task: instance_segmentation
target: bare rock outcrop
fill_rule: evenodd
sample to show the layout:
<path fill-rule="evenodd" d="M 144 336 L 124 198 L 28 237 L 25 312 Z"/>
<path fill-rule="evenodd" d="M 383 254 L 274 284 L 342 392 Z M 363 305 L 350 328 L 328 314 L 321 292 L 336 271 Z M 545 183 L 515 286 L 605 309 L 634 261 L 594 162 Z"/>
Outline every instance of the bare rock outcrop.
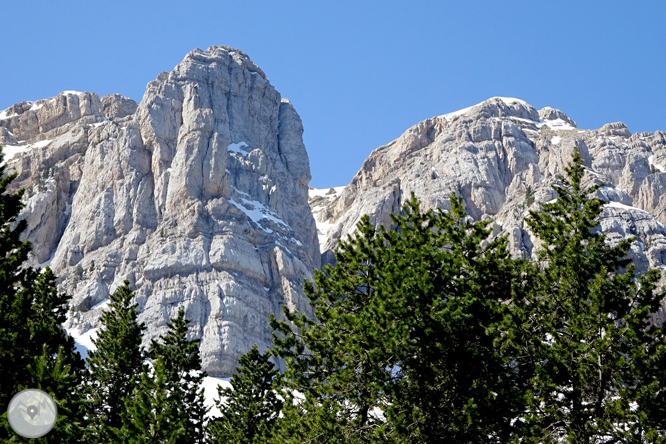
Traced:
<path fill-rule="evenodd" d="M 272 334 L 267 321 L 271 314 L 281 315 L 283 306 L 307 310 L 301 280 L 312 278 L 312 270 L 321 265 L 315 223 L 308 205 L 309 160 L 302 140 L 303 126 L 293 106 L 276 91 L 262 71 L 242 52 L 227 46 L 191 51 L 171 73 L 163 73 L 149 83 L 140 105 L 117 94 L 100 99 L 93 93 L 64 93 L 55 98 L 15 105 L 0 114 L 0 137 L 18 143 L 8 148 L 10 167 L 20 174 L 15 186 L 29 189 L 24 215 L 31 222 L 27 237 L 34 242 L 35 263 L 49 263 L 60 278 L 59 285 L 74 296 L 67 328 L 84 332 L 96 328 L 107 295 L 126 279 L 134 286 L 141 320 L 148 325 L 146 342 L 165 331 L 167 322 L 182 306 L 191 322 L 191 336 L 199 340 L 204 369 L 212 376 L 230 376 L 239 356 L 256 343 L 263 349 L 269 345 Z"/>
<path fill-rule="evenodd" d="M 579 147 L 587 173 L 588 184 L 605 183 L 605 187 L 598 191 L 598 196 L 608 202 L 604 207 L 600 227 L 613 243 L 630 236 L 637 237 L 630 253 L 639 272 L 666 265 L 666 139 L 664 132 L 631 134 L 624 123 L 610 123 L 596 130 L 579 129 L 574 121 L 561 111 L 549 107 L 539 110 L 518 99 L 496 97 L 469 108 L 419 122 L 394 141 L 373 151 L 349 184 L 335 189 L 335 193 L 325 195 L 325 190 L 311 190 L 311 205 L 318 225 L 323 262 L 331 262 L 337 240 L 353 234 L 356 225 L 364 214 L 369 214 L 373 223 L 390 225 L 389 213 L 398 211 L 413 191 L 426 208 L 448 208 L 451 192 L 462 196 L 467 211 L 475 220 L 492 218 L 495 235 L 508 234 L 511 252 L 515 256 L 531 257 L 537 245 L 523 220 L 529 209 L 536 209 L 537 201 L 547 202 L 557 197 L 552 186 L 571 158 L 575 146 Z M 656 318 L 664 319 L 663 310 Z"/>

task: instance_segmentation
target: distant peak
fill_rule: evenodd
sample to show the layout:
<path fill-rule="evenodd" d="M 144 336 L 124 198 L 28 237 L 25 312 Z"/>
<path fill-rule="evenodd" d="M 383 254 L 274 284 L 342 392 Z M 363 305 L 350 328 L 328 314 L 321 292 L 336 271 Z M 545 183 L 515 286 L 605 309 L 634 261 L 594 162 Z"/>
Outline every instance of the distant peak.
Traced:
<path fill-rule="evenodd" d="M 493 97 L 473 106 L 449 113 L 445 114 L 439 117 L 446 119 L 449 123 L 461 116 L 473 113 L 488 117 L 496 117 L 511 116 L 529 119 L 535 121 L 540 121 L 539 115 L 535 108 L 526 102 L 520 99 L 507 97 Z"/>

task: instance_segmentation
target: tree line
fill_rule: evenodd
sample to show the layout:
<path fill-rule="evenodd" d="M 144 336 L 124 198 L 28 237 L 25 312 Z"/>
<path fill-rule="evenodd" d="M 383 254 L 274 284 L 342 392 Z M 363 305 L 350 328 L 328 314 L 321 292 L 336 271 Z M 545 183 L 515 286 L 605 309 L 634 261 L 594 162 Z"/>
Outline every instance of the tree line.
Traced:
<path fill-rule="evenodd" d="M 127 282 L 112 294 L 93 350 L 84 363 L 63 328 L 69 297 L 57 291 L 54 275 L 48 268 L 41 273 L 25 265 L 31 245 L 19 239 L 26 223 L 18 220 L 23 192 L 6 193 L 12 178 L 0 165 L 0 405 L 7 405 L 12 395 L 24 388 L 42 388 L 57 401 L 59 416 L 55 428 L 40 442 L 145 443 L 666 443 L 666 349 L 662 327 L 650 322 L 665 294 L 657 289 L 659 269 L 638 274 L 627 255 L 635 238 L 610 244 L 598 228 L 603 202 L 593 195 L 602 185 L 583 187 L 584 166 L 578 150 L 554 189 L 559 197 L 529 213 L 525 223 L 540 244 L 534 261 L 510 257 L 507 237 L 490 238 L 489 221 L 471 222 L 460 198 L 450 195 L 451 210 L 423 210 L 413 194 L 398 215 L 392 215 L 393 229 L 373 226 L 366 215 L 357 226 L 356 235 L 338 243 L 336 263 L 315 271 L 314 282 L 303 282 L 314 316 L 284 310 L 284 321 L 271 317 L 274 345 L 261 353 L 256 345 L 240 359 L 229 389 L 218 387 L 219 417 L 209 418 L 203 400 L 201 362 L 196 341 L 187 340 L 187 321 L 182 310 L 168 325 L 168 332 L 144 350 L 141 346 L 145 326 L 139 323 L 131 289 Z M 10 430 L 4 413 L 0 437 L 6 442 L 25 441 Z M 285 371 L 277 371 L 277 359 L 284 363 Z"/>

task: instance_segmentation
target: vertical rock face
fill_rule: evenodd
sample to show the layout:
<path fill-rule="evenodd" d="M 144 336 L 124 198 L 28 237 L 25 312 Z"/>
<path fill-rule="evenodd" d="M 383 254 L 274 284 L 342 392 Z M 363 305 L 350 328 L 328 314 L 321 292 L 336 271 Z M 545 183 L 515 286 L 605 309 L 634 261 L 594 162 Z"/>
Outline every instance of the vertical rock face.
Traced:
<path fill-rule="evenodd" d="M 337 240 L 353 233 L 356 225 L 364 214 L 369 214 L 374 223 L 390 226 L 389 213 L 398 211 L 412 191 L 421 199 L 425 208 L 448 208 L 450 192 L 462 196 L 467 211 L 475 220 L 492 218 L 494 235 L 508 234 L 512 255 L 531 257 L 537 244 L 524 221 L 529 209 L 538 209 L 538 201 L 549 201 L 557 196 L 551 187 L 571 159 L 574 147 L 578 145 L 585 163 L 587 185 L 600 182 L 607 185 L 598 191 L 598 196 L 608 202 L 601 217 L 600 228 L 612 243 L 631 236 L 637 236 L 630 253 L 638 272 L 645 272 L 648 267 L 666 268 L 666 149 L 666 135 L 662 132 L 631 134 L 623 123 L 610 123 L 597 130 L 582 130 L 562 111 L 547 107 L 539 111 L 525 102 L 517 99 L 497 97 L 463 110 L 425 120 L 409 129 L 398 139 L 374 150 L 348 186 L 329 190 L 311 190 L 311 204 L 318 224 L 323 262 L 331 261 Z M 665 318 L 663 309 L 656 317 L 660 321 Z"/>
<path fill-rule="evenodd" d="M 0 124 L 17 140 L 15 157 L 9 163 L 21 174 L 19 184 L 34 189 L 25 212 L 32 224 L 28 237 L 36 244 L 35 261 L 48 261 L 61 280 L 60 285 L 74 296 L 67 327 L 86 331 L 97 327 L 105 297 L 126 279 L 134 286 L 142 322 L 148 325 L 146 341 L 164 332 L 166 323 L 182 305 L 191 323 L 192 338 L 199 339 L 204 369 L 214 376 L 229 376 L 239 357 L 255 343 L 264 349 L 270 342 L 269 316 L 286 306 L 304 311 L 307 307 L 300 284 L 321 264 L 315 226 L 306 198 L 310 175 L 308 158 L 302 140 L 303 124 L 291 104 L 280 96 L 263 73 L 243 52 L 225 46 L 193 51 L 171 73 L 163 73 L 149 83 L 138 109 L 122 97 L 79 94 L 79 115 L 71 111 L 61 115 L 81 120 L 70 129 L 46 129 L 27 118 L 17 123 L 18 106 L 34 108 L 35 104 L 16 105 L 5 112 Z M 50 130 L 58 135 L 44 147 L 34 141 Z"/>

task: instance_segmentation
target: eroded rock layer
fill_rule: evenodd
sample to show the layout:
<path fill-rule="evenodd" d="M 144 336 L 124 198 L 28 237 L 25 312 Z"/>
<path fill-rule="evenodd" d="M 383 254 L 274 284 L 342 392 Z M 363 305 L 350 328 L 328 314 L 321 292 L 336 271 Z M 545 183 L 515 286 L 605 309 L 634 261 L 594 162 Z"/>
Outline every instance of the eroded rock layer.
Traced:
<path fill-rule="evenodd" d="M 93 93 L 64 92 L 54 98 L 17 104 L 0 113 L 0 144 L 5 145 L 6 160 L 20 176 L 14 186 L 28 189 L 24 214 L 30 222 L 27 237 L 34 243 L 34 263 L 49 263 L 60 279 L 59 285 L 74 296 L 67 328 L 85 332 L 96 328 L 108 294 L 127 279 L 135 289 L 141 320 L 147 324 L 146 342 L 165 331 L 167 322 L 182 305 L 191 321 L 191 336 L 199 340 L 204 369 L 212 376 L 229 376 L 241 354 L 257 343 L 262 349 L 270 345 L 269 315 L 282 313 L 282 307 L 306 309 L 301 283 L 321 264 L 314 220 L 308 205 L 309 160 L 302 139 L 303 127 L 294 107 L 275 90 L 265 75 L 243 52 L 225 46 L 191 51 L 171 73 L 163 73 L 150 83 L 140 104 L 119 95 L 100 97 Z"/>
<path fill-rule="evenodd" d="M 508 234 L 513 256 L 532 257 L 536 242 L 524 221 L 528 209 L 538 209 L 538 203 L 556 198 L 552 185 L 571 158 L 574 146 L 578 146 L 585 161 L 587 185 L 600 182 L 607 185 L 597 192 L 606 202 L 599 227 L 612 243 L 629 236 L 637 236 L 630 252 L 638 272 L 645 272 L 649 267 L 666 268 L 666 190 L 666 136 L 663 132 L 631 134 L 624 123 L 610 123 L 597 130 L 582 130 L 563 112 L 550 108 L 538 110 L 518 99 L 496 97 L 472 107 L 419 122 L 394 141 L 373 151 L 348 186 L 328 190 L 311 190 L 310 203 L 318 225 L 323 262 L 331 262 L 337 240 L 353 233 L 356 225 L 364 214 L 369 214 L 374 223 L 390 226 L 390 213 L 398 211 L 413 191 L 426 208 L 448 208 L 450 192 L 462 196 L 467 211 L 475 220 L 491 218 L 495 235 Z M 664 310 L 657 315 L 658 320 L 664 320 Z"/>

